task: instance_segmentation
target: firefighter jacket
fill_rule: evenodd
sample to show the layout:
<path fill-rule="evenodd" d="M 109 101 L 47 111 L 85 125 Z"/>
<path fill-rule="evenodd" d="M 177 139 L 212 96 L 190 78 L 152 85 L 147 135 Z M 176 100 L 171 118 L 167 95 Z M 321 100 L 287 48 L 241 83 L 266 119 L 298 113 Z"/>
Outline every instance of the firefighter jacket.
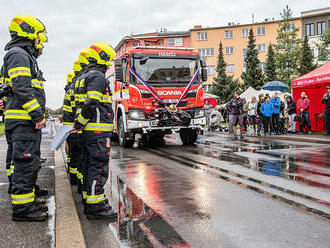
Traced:
<path fill-rule="evenodd" d="M 84 94 L 85 90 L 84 89 L 84 80 L 82 80 L 84 75 L 84 71 L 80 71 L 74 78 L 73 81 L 74 95 L 72 104 L 75 106 L 75 117 L 77 118 L 80 112 L 83 105 L 87 98 L 87 94 Z"/>
<path fill-rule="evenodd" d="M 113 129 L 113 118 L 112 101 L 110 88 L 105 76 L 104 73 L 98 70 L 90 70 L 83 74 L 80 79 L 80 89 L 79 93 L 82 95 L 87 95 L 86 100 L 83 104 L 81 108 L 81 112 L 77 115 L 77 121 L 75 121 L 75 128 L 78 129 L 84 127 L 83 131 L 106 132 L 111 132 Z"/>
<path fill-rule="evenodd" d="M 23 47 L 15 47 L 10 48 L 4 58 L 4 73 L 5 81 L 12 87 L 13 95 L 9 96 L 8 95 L 5 112 L 5 126 L 6 130 L 10 130 L 19 125 L 30 125 L 34 126 L 34 124 L 44 119 L 45 105 L 45 95 L 43 83 L 44 80 L 41 72 L 38 67 L 36 59 L 29 51 L 29 47 L 21 48 Z"/>
<path fill-rule="evenodd" d="M 69 83 L 65 89 L 66 90 L 65 92 L 63 104 L 62 108 L 63 120 L 63 124 L 72 125 L 73 125 L 74 120 L 75 116 L 74 113 L 74 109 L 71 102 L 72 102 L 72 99 L 71 99 L 74 94 L 73 95 L 73 90 L 71 89 L 72 83 Z"/>

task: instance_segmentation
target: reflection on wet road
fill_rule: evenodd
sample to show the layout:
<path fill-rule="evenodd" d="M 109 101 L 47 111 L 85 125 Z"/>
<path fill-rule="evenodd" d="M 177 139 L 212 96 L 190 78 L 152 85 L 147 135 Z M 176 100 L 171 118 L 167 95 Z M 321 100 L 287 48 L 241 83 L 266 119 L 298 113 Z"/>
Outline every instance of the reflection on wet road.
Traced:
<path fill-rule="evenodd" d="M 104 235 L 116 235 L 120 247 L 130 247 L 328 247 L 330 240 L 330 146 L 295 142 L 288 142 L 251 138 L 242 139 L 218 134 L 200 137 L 196 146 L 182 146 L 176 135 L 167 136 L 164 145 L 150 147 L 143 149 L 123 149 L 113 145 L 110 164 L 111 174 L 106 190 L 107 195 L 111 197 L 112 204 L 119 213 L 118 221 L 102 231 Z"/>

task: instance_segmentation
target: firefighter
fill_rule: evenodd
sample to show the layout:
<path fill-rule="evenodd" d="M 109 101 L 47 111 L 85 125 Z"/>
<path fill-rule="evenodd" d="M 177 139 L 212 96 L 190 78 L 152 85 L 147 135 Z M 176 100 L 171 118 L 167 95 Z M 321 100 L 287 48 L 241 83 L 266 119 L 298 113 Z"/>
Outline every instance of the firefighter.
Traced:
<path fill-rule="evenodd" d="M 38 140 L 45 123 L 43 107 L 44 101 L 42 97 L 37 91 L 37 86 L 41 85 L 43 80 L 41 73 L 38 68 L 36 59 L 42 54 L 43 44 L 47 39 L 45 27 L 37 18 L 27 15 L 18 15 L 12 19 L 9 29 L 11 37 L 11 41 L 6 45 L 5 49 L 7 52 L 4 58 L 4 77 L 8 79 L 8 84 L 11 85 L 13 94 L 8 96 L 5 110 L 5 129 L 10 136 L 13 146 L 13 162 L 15 167 L 12 176 L 12 219 L 15 221 L 44 221 L 48 218 L 47 209 L 44 205 L 37 204 L 35 200 L 35 185 L 39 168 L 38 145 Z"/>
<path fill-rule="evenodd" d="M 86 73 L 80 78 L 80 84 L 82 81 L 84 85 L 82 95 L 86 94 L 86 100 L 82 106 L 81 111 L 75 121 L 73 133 L 83 129 L 82 135 L 83 141 L 85 170 L 84 173 L 84 183 L 87 187 L 87 194 L 86 203 L 84 209 L 84 213 L 88 219 L 114 219 L 117 215 L 108 204 L 104 194 L 104 186 L 108 178 L 109 170 L 110 140 L 110 134 L 113 129 L 113 114 L 110 88 L 105 76 L 107 66 L 112 65 L 111 60 L 115 57 L 115 53 L 113 49 L 108 43 L 98 42 L 90 46 L 90 49 L 87 57 L 89 64 L 86 69 Z"/>
<path fill-rule="evenodd" d="M 89 62 L 87 59 L 88 51 L 89 53 L 89 48 L 84 48 L 80 53 L 78 59 L 79 64 L 81 68 L 81 70 L 80 71 L 75 73 L 75 76 L 73 80 L 73 83 L 70 88 L 70 92 L 71 104 L 75 117 L 77 113 L 77 109 L 79 106 L 79 112 L 81 111 L 81 107 L 80 102 L 76 103 L 77 99 L 74 97 L 78 95 L 77 94 L 79 87 L 79 78 L 82 77 Z M 82 142 L 81 131 L 76 134 L 74 149 L 75 156 L 73 158 L 73 163 L 76 163 L 77 167 L 77 176 L 78 190 L 77 190 L 79 194 L 83 193 L 83 194 L 82 199 L 86 199 L 86 190 L 83 191 L 83 158 L 82 154 L 83 154 Z M 77 89 L 76 87 L 77 84 Z"/>
<path fill-rule="evenodd" d="M 64 89 L 66 91 L 65 92 L 62 109 L 62 116 L 63 124 L 66 125 L 73 125 L 74 117 L 74 115 L 71 104 L 70 91 L 70 87 L 72 83 L 72 79 L 74 74 L 70 72 L 67 76 L 67 83 Z M 68 171 L 70 175 L 70 183 L 73 185 L 77 184 L 76 183 L 76 177 L 77 169 L 75 166 L 71 166 L 71 156 L 72 150 L 71 152 L 72 146 L 72 138 L 70 135 L 67 139 L 68 148 L 67 155 L 67 159 Z M 77 68 L 75 64 L 74 63 L 74 69 L 77 70 L 81 68 Z"/>
<path fill-rule="evenodd" d="M 5 135 L 7 144 L 6 163 L 6 172 L 8 179 L 8 194 L 11 194 L 12 192 L 12 175 L 14 170 L 14 166 L 12 162 L 12 141 L 10 135 L 10 133 L 5 131 Z M 7 98 L 7 96 L 3 96 L 0 101 L 1 112 L 3 116 L 3 114 L 5 110 L 5 106 Z M 3 86 L 6 82 L 5 77 L 4 79 L 4 74 L 3 70 L 4 70 L 3 66 L 1 67 L 0 76 L 0 85 Z"/>

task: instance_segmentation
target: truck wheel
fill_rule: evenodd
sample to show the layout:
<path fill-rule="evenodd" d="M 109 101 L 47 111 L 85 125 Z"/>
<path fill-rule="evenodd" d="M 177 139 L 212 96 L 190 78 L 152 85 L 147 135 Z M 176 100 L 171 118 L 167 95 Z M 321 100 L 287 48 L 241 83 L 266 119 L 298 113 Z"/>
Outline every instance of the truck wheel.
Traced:
<path fill-rule="evenodd" d="M 197 130 L 186 128 L 188 129 L 181 129 L 180 132 L 180 136 L 181 140 L 184 145 L 190 145 L 195 143 L 197 139 Z"/>
<path fill-rule="evenodd" d="M 126 137 L 126 135 L 124 129 L 124 123 L 122 115 L 119 119 L 119 126 L 118 131 L 119 145 L 122 147 L 128 148 L 132 148 L 134 144 L 134 139 L 128 140 Z"/>

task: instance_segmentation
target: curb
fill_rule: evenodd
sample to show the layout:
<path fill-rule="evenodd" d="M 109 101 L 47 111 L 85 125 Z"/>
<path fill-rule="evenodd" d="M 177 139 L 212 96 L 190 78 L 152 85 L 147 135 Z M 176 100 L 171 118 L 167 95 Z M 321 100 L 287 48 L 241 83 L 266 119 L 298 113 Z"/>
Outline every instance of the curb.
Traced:
<path fill-rule="evenodd" d="M 63 158 L 60 150 L 55 151 L 55 195 L 56 208 L 55 231 L 56 247 L 61 248 L 69 248 L 73 247 L 86 248 L 86 245 L 79 219 L 74 202 L 70 185 L 69 181 L 64 164 Z"/>

